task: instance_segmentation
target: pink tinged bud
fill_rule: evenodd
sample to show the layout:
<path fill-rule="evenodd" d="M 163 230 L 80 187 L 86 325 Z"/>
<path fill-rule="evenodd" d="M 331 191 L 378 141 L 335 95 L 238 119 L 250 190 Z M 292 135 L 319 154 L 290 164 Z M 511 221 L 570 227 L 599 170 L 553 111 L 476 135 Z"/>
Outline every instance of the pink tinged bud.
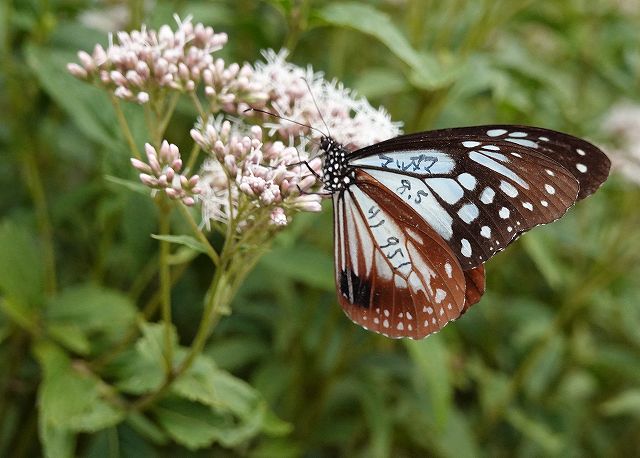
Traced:
<path fill-rule="evenodd" d="M 205 86 L 205 89 L 204 89 L 206 97 L 214 97 L 216 93 L 215 89 L 213 87 L 209 86 Z"/>
<path fill-rule="evenodd" d="M 184 86 L 184 89 L 189 92 L 193 92 L 195 89 L 196 85 L 194 81 L 193 80 L 188 80 Z"/>
<path fill-rule="evenodd" d="M 135 158 L 131 158 L 130 160 L 133 167 L 141 172 L 148 174 L 152 172 L 151 167 L 147 164 L 142 161 Z"/>
<path fill-rule="evenodd" d="M 240 191 L 250 196 L 255 196 L 254 192 L 251 186 L 246 182 L 242 182 L 239 186 Z"/>
<path fill-rule="evenodd" d="M 119 98 L 124 99 L 131 99 L 133 96 L 132 92 L 128 89 L 124 87 L 120 86 L 114 90 L 114 95 Z"/>
<path fill-rule="evenodd" d="M 147 103 L 149 100 L 149 94 L 146 92 L 139 92 L 136 97 L 136 101 L 137 99 L 138 103 L 143 104 Z"/>
<path fill-rule="evenodd" d="M 206 147 L 207 143 L 202 135 L 199 130 L 194 129 L 190 129 L 190 134 L 193 140 L 202 147 Z"/>
<path fill-rule="evenodd" d="M 190 207 L 194 205 L 195 204 L 195 200 L 193 197 L 187 196 L 182 199 L 183 204 Z"/>
<path fill-rule="evenodd" d="M 163 174 L 159 176 L 157 181 L 159 186 L 162 187 L 168 187 L 169 180 L 168 180 L 166 175 L 164 174 Z"/>
<path fill-rule="evenodd" d="M 129 85 L 127 80 L 120 72 L 116 71 L 111 71 L 109 74 L 111 79 L 116 85 L 121 86 L 125 86 Z"/>
<path fill-rule="evenodd" d="M 100 77 L 101 82 L 104 84 L 109 84 L 111 80 L 110 81 L 109 73 L 106 71 L 101 71 L 99 75 Z"/>
<path fill-rule="evenodd" d="M 237 165 L 235 156 L 231 155 L 225 155 L 224 160 L 224 164 L 228 171 L 234 174 L 237 172 Z"/>
<path fill-rule="evenodd" d="M 298 185 L 300 189 L 304 191 L 308 189 L 313 186 L 316 182 L 316 177 L 312 175 L 310 175 L 305 177 L 300 181 Z"/>
<path fill-rule="evenodd" d="M 150 73 L 149 67 L 146 62 L 142 61 L 138 61 L 136 64 L 135 69 L 138 74 L 143 78 L 145 79 L 149 77 Z"/>
<path fill-rule="evenodd" d="M 166 195 L 172 199 L 176 199 L 180 197 L 180 192 L 170 187 L 166 187 L 165 190 Z"/>
<path fill-rule="evenodd" d="M 172 43 L 173 41 L 174 35 L 171 29 L 168 25 L 165 25 L 161 26 L 158 32 L 158 40 L 163 43 Z"/>
<path fill-rule="evenodd" d="M 147 174 L 139 174 L 139 178 L 144 185 L 154 188 L 157 187 L 158 183 L 157 179 Z"/>
<path fill-rule="evenodd" d="M 168 182 L 173 182 L 175 175 L 175 171 L 171 168 L 170 167 L 166 169 L 164 176 L 166 176 L 167 183 Z"/>
<path fill-rule="evenodd" d="M 175 158 L 171 164 L 171 168 L 176 171 L 179 172 L 181 169 L 183 164 L 181 159 L 179 158 L 176 159 Z"/>
<path fill-rule="evenodd" d="M 285 226 L 287 223 L 287 218 L 285 214 L 283 209 L 279 207 L 276 207 L 271 213 L 270 218 L 272 223 L 278 226 Z"/>
<path fill-rule="evenodd" d="M 295 201 L 294 206 L 298 209 L 302 211 L 315 212 L 320 212 L 322 209 L 320 202 L 316 201 Z M 310 197 L 308 196 L 300 196 L 303 197 Z"/>
<path fill-rule="evenodd" d="M 92 55 L 94 61 L 98 66 L 103 64 L 107 59 L 107 54 L 104 49 L 101 45 L 97 44 L 94 48 Z"/>
<path fill-rule="evenodd" d="M 184 80 L 188 80 L 189 79 L 191 75 L 189 69 L 185 64 L 181 62 L 181 63 L 178 64 L 178 73 L 180 77 Z"/>
<path fill-rule="evenodd" d="M 70 63 L 68 64 L 67 65 L 67 69 L 70 74 L 77 78 L 82 79 L 87 79 L 88 75 L 87 71 L 79 65 L 75 63 Z"/>
<path fill-rule="evenodd" d="M 81 64 L 87 71 L 91 71 L 95 70 L 95 63 L 92 57 L 87 52 L 83 51 L 79 51 L 77 54 L 78 58 L 79 59 Z"/>
<path fill-rule="evenodd" d="M 193 192 L 195 190 L 200 178 L 198 175 L 193 175 L 188 181 L 188 188 L 191 188 Z"/>

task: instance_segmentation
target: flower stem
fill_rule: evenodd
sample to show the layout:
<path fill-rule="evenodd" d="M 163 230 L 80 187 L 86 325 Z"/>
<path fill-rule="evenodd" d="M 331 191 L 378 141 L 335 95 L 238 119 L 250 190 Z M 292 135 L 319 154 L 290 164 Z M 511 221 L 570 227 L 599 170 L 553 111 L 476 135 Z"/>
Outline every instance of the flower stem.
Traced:
<path fill-rule="evenodd" d="M 135 141 L 132 134 L 121 106 L 118 98 L 111 94 L 111 100 L 114 107 L 118 122 L 128 144 L 130 149 L 131 154 L 137 159 L 142 159 L 142 156 L 136 145 Z"/>
<path fill-rule="evenodd" d="M 181 212 L 190 226 L 193 232 L 196 237 L 204 246 L 207 254 L 212 261 L 216 267 L 220 265 L 220 259 L 218 254 L 212 246 L 202 231 L 201 231 L 188 208 L 183 204 L 179 201 L 178 207 Z"/>
<path fill-rule="evenodd" d="M 164 240 L 160 240 L 160 253 L 159 262 L 160 284 L 162 303 L 162 319 L 164 327 L 164 335 L 166 370 L 166 374 L 171 374 L 173 365 L 172 319 L 171 308 L 171 280 L 169 259 L 170 253 L 170 242 Z M 171 206 L 167 204 L 166 199 L 159 200 L 160 214 L 160 219 L 159 223 L 161 235 L 170 235 L 170 218 Z"/>

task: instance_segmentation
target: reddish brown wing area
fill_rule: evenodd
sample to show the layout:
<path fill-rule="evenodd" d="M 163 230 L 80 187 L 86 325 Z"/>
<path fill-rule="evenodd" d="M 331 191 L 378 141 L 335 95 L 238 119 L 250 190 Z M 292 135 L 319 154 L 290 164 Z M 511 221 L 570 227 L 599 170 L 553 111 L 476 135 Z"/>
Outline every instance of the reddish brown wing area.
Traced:
<path fill-rule="evenodd" d="M 485 291 L 486 284 L 485 283 L 485 270 L 484 265 L 477 266 L 479 267 L 464 271 L 464 275 L 466 284 L 465 299 L 465 304 L 461 314 L 463 314 L 473 305 L 479 302 Z"/>
<path fill-rule="evenodd" d="M 458 318 L 472 300 L 477 301 L 482 293 L 477 290 L 465 299 L 465 274 L 447 243 L 410 207 L 365 172 L 358 170 L 356 183 L 334 200 L 335 221 L 336 277 L 339 302 L 349 318 L 366 329 L 394 338 L 406 337 L 419 339 L 438 331 L 450 321 Z M 483 272 L 479 267 L 478 272 L 483 279 Z M 470 279 L 480 278 L 474 273 Z"/>

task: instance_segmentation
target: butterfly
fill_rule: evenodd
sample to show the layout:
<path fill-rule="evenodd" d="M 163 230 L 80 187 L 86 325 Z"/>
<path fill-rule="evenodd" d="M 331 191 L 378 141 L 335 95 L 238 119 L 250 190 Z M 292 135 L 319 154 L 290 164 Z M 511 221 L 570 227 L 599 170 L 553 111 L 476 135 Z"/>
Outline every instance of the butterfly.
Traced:
<path fill-rule="evenodd" d="M 570 135 L 542 128 L 512 125 L 490 125 L 437 130 L 399 136 L 352 152 L 328 135 L 321 137 L 320 148 L 325 155 L 322 178 L 324 189 L 333 197 L 335 268 L 338 301 L 345 313 L 352 321 L 368 330 L 390 337 L 420 339 L 440 330 L 449 322 L 458 318 L 483 296 L 485 289 L 484 262 L 506 247 L 525 231 L 560 218 L 573 204 L 595 192 L 609 175 L 610 161 L 600 149 L 586 141 Z"/>

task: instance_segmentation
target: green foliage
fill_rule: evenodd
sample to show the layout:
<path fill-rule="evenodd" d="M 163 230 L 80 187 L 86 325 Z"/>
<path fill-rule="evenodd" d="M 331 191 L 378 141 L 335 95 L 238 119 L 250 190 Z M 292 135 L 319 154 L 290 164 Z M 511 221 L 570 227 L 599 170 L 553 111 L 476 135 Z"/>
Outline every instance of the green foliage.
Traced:
<path fill-rule="evenodd" d="M 105 20 L 117 20 L 108 3 L 79 0 L 36 7 L 30 2 L 4 2 L 0 8 L 0 180 L 5 191 L 0 197 L 0 451 L 1 456 L 289 456 L 633 456 L 640 446 L 640 241 L 637 186 L 614 175 L 595 196 L 577 205 L 559 222 L 533 231 L 487 264 L 488 291 L 482 301 L 438 335 L 419 342 L 396 342 L 366 332 L 346 320 L 335 300 L 330 206 L 320 215 L 301 215 L 286 229 L 244 282 L 219 277 L 219 295 L 236 297 L 199 352 L 194 341 L 206 316 L 212 274 L 207 246 L 171 213 L 171 236 L 157 226 L 159 212 L 129 166 L 129 147 L 112 100 L 100 91 L 71 77 L 65 68 L 79 49 L 90 51 L 94 43 L 107 44 L 107 33 L 90 28 L 86 13 L 92 10 Z M 631 2 L 609 0 L 556 2 L 549 0 L 350 2 L 229 0 L 214 2 L 185 0 L 177 12 L 230 34 L 230 42 L 219 55 L 229 62 L 255 61 L 263 48 L 290 48 L 292 61 L 324 72 L 388 108 L 409 132 L 429 128 L 486 123 L 535 124 L 584 136 L 607 146 L 611 141 L 600 127 L 610 105 L 622 99 L 640 100 L 640 10 Z M 170 23 L 177 4 L 160 0 L 151 11 L 138 1 L 125 3 L 129 20 L 113 29 Z M 173 327 L 162 325 L 158 245 L 167 245 Z M 166 136 L 183 148 L 197 113 L 180 100 Z M 121 103 L 136 149 L 149 140 L 143 108 Z M 222 243 L 217 232 L 209 238 L 216 250 Z"/>

